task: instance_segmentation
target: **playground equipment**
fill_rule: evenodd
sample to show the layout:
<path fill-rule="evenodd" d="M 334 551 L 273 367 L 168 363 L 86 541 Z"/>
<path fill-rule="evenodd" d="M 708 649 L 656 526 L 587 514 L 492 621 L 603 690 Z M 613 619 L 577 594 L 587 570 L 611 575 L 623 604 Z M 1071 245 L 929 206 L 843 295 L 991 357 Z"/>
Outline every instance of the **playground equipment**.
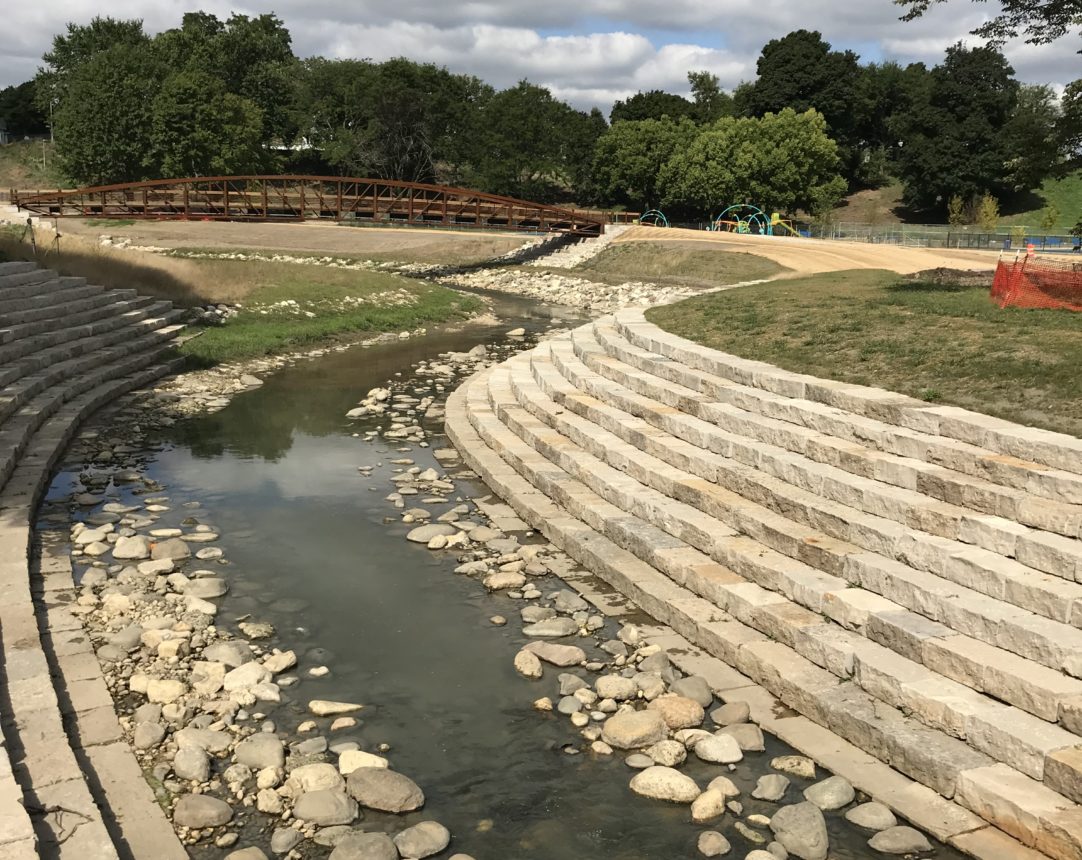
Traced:
<path fill-rule="evenodd" d="M 790 235 L 798 237 L 804 235 L 791 220 L 782 219 L 779 213 L 775 212 L 768 217 L 764 211 L 752 204 L 735 204 L 725 209 L 712 223 L 710 229 L 714 231 L 761 235 Z"/>
<path fill-rule="evenodd" d="M 664 227 L 669 228 L 670 224 L 664 213 L 656 209 L 651 209 L 641 215 L 638 219 L 638 223 L 642 225 Z"/>

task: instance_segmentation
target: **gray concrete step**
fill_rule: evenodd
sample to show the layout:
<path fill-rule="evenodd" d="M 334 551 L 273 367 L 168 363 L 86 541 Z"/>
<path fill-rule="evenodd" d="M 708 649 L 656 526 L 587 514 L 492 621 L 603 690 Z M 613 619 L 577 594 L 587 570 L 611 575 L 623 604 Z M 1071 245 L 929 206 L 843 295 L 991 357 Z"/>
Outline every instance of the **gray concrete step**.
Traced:
<path fill-rule="evenodd" d="M 751 388 L 763 390 L 794 401 L 808 401 L 925 434 L 958 441 L 1002 455 L 1076 474 L 1082 474 L 1082 438 L 1021 425 L 955 407 L 938 406 L 884 390 L 821 379 L 787 371 L 765 363 L 743 359 L 704 347 L 663 331 L 645 320 L 642 310 L 627 310 L 613 315 L 617 328 L 632 344 L 688 366 Z"/>
<path fill-rule="evenodd" d="M 657 569 L 607 536 L 606 530 L 622 535 L 626 545 L 637 545 L 636 530 L 652 528 L 602 499 L 520 439 L 499 421 L 488 402 L 495 384 L 486 372 L 454 394 L 447 406 L 447 432 L 469 465 L 525 519 L 561 548 L 605 578 L 649 612 L 770 690 L 787 704 L 879 758 L 950 797 L 963 787 L 962 803 L 981 812 L 1029 845 L 1040 843 L 1056 857 L 1078 851 L 1077 806 L 1041 784 L 991 761 L 962 742 L 926 727 L 872 697 L 851 682 L 843 682 L 803 658 L 782 642 L 773 642 L 661 574 Z M 1010 790 L 986 776 L 998 767 L 1013 775 Z M 680 557 L 680 548 L 662 544 L 654 547 L 658 556 Z M 962 832 L 973 832 L 977 827 L 961 813 Z M 964 833 L 943 833 L 940 837 L 955 841 Z M 824 732 L 823 746 L 834 745 L 830 732 Z M 509 386 L 503 386 L 503 399 L 510 396 Z"/>
<path fill-rule="evenodd" d="M 58 320 L 62 321 L 69 316 L 110 304 L 117 301 L 136 299 L 137 293 L 133 290 L 114 290 L 109 292 L 101 291 L 92 291 L 77 298 L 73 298 L 60 304 L 7 314 L 5 318 L 5 327 L 16 331 L 25 326 L 44 321 L 50 322 Z"/>
<path fill-rule="evenodd" d="M 65 276 L 59 277 L 54 272 L 41 272 L 41 277 L 23 285 L 0 289 L 0 301 L 6 305 L 10 302 L 16 303 L 48 296 L 52 293 L 64 287 L 82 285 L 86 283 L 86 279 Z"/>
<path fill-rule="evenodd" d="M 55 271 L 38 268 L 34 263 L 20 263 L 16 264 L 6 264 L 18 267 L 18 271 L 12 271 L 7 274 L 0 274 L 0 297 L 7 298 L 23 294 L 12 291 L 27 285 L 35 285 L 53 280 L 58 276 Z"/>
<path fill-rule="evenodd" d="M 0 312 L 0 324 L 7 328 L 42 320 L 65 316 L 70 309 L 75 310 L 97 306 L 95 300 L 106 294 L 103 288 L 83 285 L 79 286 L 65 287 L 58 289 L 31 306 L 6 312 Z M 131 296 L 135 295 L 133 290 Z"/>

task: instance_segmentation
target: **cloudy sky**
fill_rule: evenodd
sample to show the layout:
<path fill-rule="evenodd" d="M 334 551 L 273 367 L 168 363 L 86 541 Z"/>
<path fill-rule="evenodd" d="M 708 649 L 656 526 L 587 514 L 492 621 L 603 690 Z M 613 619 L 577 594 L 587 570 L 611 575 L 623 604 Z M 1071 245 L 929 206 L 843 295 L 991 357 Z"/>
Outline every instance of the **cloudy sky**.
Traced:
<path fill-rule="evenodd" d="M 296 54 L 381 59 L 399 56 L 438 63 L 458 72 L 472 73 L 499 87 L 524 78 L 549 86 L 555 94 L 580 107 L 600 106 L 607 111 L 613 100 L 652 88 L 684 93 L 688 69 L 710 69 L 729 87 L 755 76 L 755 61 L 764 42 L 798 28 L 819 29 L 833 46 L 853 49 L 866 59 L 938 62 L 946 46 L 966 37 L 997 5 L 951 0 L 915 23 L 902 23 L 891 0 L 526 0 L 286 0 L 233 3 L 203 0 L 200 9 L 216 14 L 276 12 L 291 30 Z M 99 0 L 49 0 L 9 4 L 0 49 L 0 87 L 32 77 L 53 36 L 69 21 L 84 23 L 104 10 Z M 1082 76 L 1078 33 L 1050 46 L 1009 45 L 1006 51 L 1021 80 L 1061 85 Z M 198 0 L 113 0 L 106 9 L 113 18 L 142 18 L 150 33 L 176 26 Z"/>

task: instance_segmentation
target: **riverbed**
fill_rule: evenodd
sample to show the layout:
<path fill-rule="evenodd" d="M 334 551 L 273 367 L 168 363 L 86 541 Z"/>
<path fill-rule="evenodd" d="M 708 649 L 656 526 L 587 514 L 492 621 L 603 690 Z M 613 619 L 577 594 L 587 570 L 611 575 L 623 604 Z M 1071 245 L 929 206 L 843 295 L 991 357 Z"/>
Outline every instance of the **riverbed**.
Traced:
<path fill-rule="evenodd" d="M 178 526 L 193 514 L 220 534 L 230 592 L 219 603 L 219 627 L 248 617 L 275 626 L 274 644 L 297 651 L 299 684 L 284 691 L 281 705 L 264 709 L 281 733 L 296 741 L 310 698 L 363 703 L 358 725 L 330 736 L 331 744 L 355 741 L 365 750 L 377 749 L 425 790 L 425 808 L 399 817 L 367 812 L 356 827 L 393 833 L 422 820 L 437 820 L 450 829 L 454 839 L 441 858 L 461 851 L 480 860 L 561 860 L 588 856 L 621 860 L 697 857 L 696 840 L 705 827 L 691 825 L 687 807 L 660 803 L 631 794 L 625 755 L 595 756 L 564 716 L 534 710 L 536 698 L 556 695 L 555 670 L 532 682 L 514 672 L 513 657 L 527 641 L 517 614 L 524 601 L 486 592 L 476 581 L 455 574 L 456 553 L 434 552 L 403 539 L 411 527 L 387 499 L 398 460 L 408 458 L 418 468 L 444 470 L 434 451 L 445 445 L 437 420 L 427 422 L 428 448 L 365 434 L 388 423 L 379 417 L 350 422 L 344 417 L 371 389 L 408 378 L 415 363 L 482 344 L 515 350 L 554 326 L 552 312 L 520 305 L 514 323 L 466 328 L 330 354 L 280 370 L 221 410 L 164 428 L 134 457 L 167 499 L 156 526 Z M 703 785 L 723 772 L 740 787 L 744 813 L 772 814 L 778 806 L 749 796 L 772 758 L 795 751 L 768 737 L 765 752 L 749 754 L 732 772 L 690 760 L 681 770 Z M 867 837 L 836 813 L 828 814 L 833 859 L 868 858 Z M 70 464 L 54 482 L 48 499 L 57 506 L 79 489 L 79 469 Z M 732 814 L 709 826 L 722 831 L 733 844 L 732 857 L 742 858 L 757 845 L 732 829 Z M 253 812 L 241 844 L 260 844 L 259 831 L 274 821 Z M 201 842 L 193 857 L 223 858 L 232 850 Z M 305 840 L 296 850 L 304 857 L 326 857 L 330 850 Z M 484 488 L 463 478 L 456 486 L 459 498 L 484 494 Z M 810 781 L 793 777 L 786 802 L 794 803 Z M 553 576 L 536 581 L 545 595 L 564 586 Z M 525 337 L 508 339 L 504 333 L 512 325 L 525 327 Z M 961 855 L 939 846 L 932 856 L 953 860 Z M 613 638 L 619 625 L 610 618 L 601 638 Z M 117 498 L 132 501 L 130 485 L 117 486 Z M 592 655 L 600 653 L 590 640 L 575 640 Z M 310 677 L 310 668 L 328 667 L 324 677 Z M 492 623 L 493 615 L 511 620 L 504 627 Z"/>

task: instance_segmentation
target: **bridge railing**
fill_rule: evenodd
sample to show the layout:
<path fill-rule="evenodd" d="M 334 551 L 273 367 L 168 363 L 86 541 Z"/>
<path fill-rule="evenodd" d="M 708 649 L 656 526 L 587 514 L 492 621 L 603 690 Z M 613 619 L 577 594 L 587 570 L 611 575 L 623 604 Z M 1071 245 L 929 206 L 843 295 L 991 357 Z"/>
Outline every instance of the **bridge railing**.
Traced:
<path fill-rule="evenodd" d="M 311 176 L 249 176 L 183 178 L 31 193 L 12 191 L 12 204 L 44 217 L 78 217 L 191 220 L 298 221 L 316 219 L 447 226 L 596 235 L 603 233 L 607 219 L 596 214 L 453 187 L 367 178 Z"/>

